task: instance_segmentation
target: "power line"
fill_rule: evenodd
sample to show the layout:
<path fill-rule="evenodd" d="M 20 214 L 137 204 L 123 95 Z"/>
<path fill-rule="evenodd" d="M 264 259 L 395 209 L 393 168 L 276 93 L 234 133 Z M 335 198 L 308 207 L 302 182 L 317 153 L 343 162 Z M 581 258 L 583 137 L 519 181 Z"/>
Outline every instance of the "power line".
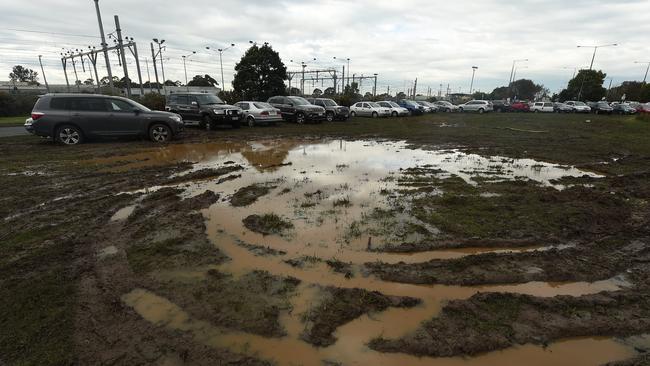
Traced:
<path fill-rule="evenodd" d="M 30 33 L 46 34 L 55 35 L 61 35 L 65 36 L 78 37 L 91 38 L 96 39 L 101 37 L 88 35 L 74 34 L 66 33 L 50 32 L 34 30 L 17 29 L 11 28 L 2 28 L 5 30 Z"/>

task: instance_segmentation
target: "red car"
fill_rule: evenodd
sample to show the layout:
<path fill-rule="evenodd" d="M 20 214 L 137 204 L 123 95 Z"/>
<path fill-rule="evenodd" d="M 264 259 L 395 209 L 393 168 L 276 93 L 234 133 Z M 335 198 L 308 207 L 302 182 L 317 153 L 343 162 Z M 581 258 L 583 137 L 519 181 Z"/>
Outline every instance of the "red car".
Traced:
<path fill-rule="evenodd" d="M 646 103 L 644 104 L 640 104 L 636 107 L 637 113 L 650 113 L 650 103 Z"/>
<path fill-rule="evenodd" d="M 515 102 L 510 105 L 510 111 L 515 112 L 530 112 L 530 107 L 528 103 L 524 102 Z"/>

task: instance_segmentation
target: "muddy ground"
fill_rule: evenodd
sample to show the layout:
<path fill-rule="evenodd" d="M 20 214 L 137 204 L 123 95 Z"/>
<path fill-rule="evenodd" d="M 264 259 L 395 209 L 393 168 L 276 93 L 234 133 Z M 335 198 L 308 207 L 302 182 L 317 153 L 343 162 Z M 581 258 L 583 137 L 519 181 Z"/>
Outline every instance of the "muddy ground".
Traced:
<path fill-rule="evenodd" d="M 650 209 L 647 202 L 650 195 L 650 124 L 627 117 L 593 116 L 588 124 L 582 116 L 492 115 L 441 115 L 381 121 L 354 119 L 349 122 L 309 126 L 283 125 L 275 127 L 204 132 L 190 129 L 184 138 L 172 145 L 221 141 L 246 142 L 269 138 L 319 141 L 324 138 L 401 140 L 422 149 L 461 148 L 471 153 L 533 159 L 574 166 L 600 174 L 603 178 L 576 177 L 555 182 L 567 186 L 561 190 L 524 181 L 486 182 L 475 187 L 457 179 L 440 177 L 433 167 L 401 172 L 396 191 L 384 193 L 398 197 L 404 203 L 366 218 L 370 223 L 386 223 L 354 232 L 364 239 L 395 227 L 394 218 L 407 213 L 419 223 L 406 225 L 391 245 L 375 246 L 368 240 L 368 253 L 414 253 L 451 248 L 556 246 L 544 251 L 486 253 L 414 263 L 386 263 L 381 260 L 354 265 L 331 258 L 320 258 L 325 270 L 350 281 L 375 276 L 384 281 L 412 284 L 481 285 L 535 282 L 599 281 L 622 275 L 626 284 L 620 290 L 580 296 L 542 297 L 516 294 L 482 293 L 445 303 L 439 315 L 431 316 L 408 334 L 391 338 L 375 337 L 368 346 L 382 352 L 434 356 L 472 355 L 526 343 L 544 345 L 561 338 L 585 336 L 626 337 L 650 332 L 650 265 Z M 237 197 L 225 197 L 209 192 L 185 199 L 175 187 L 149 191 L 151 187 L 210 181 L 218 185 L 236 180 L 244 168 L 236 163 L 180 175 L 191 166 L 191 161 L 163 161 L 150 165 L 145 158 L 133 169 L 118 169 L 132 162 L 101 159 L 162 149 L 146 141 L 103 141 L 67 148 L 31 136 L 0 139 L 0 244 L 0 364 L 17 365 L 112 364 L 265 365 L 273 362 L 264 356 L 201 341 L 188 332 L 170 330 L 165 324 L 147 321 L 123 300 L 123 296 L 139 288 L 165 297 L 192 316 L 219 328 L 280 340 L 290 332 L 281 321 L 304 284 L 300 279 L 257 270 L 238 276 L 219 270 L 233 260 L 209 239 L 202 210 L 219 201 L 243 208 L 270 194 L 271 184 L 244 186 Z M 337 341 L 336 329 L 365 314 L 374 314 L 396 306 L 415 306 L 420 299 L 400 298 L 362 288 L 324 287 L 322 300 L 308 307 L 299 337 L 323 350 Z M 270 235 L 292 230 L 289 221 L 270 212 L 260 212 L 244 223 L 249 229 Z M 264 259 L 287 254 L 273 248 L 240 242 L 241 247 Z M 272 151 L 261 166 L 266 169 L 287 164 L 281 151 Z M 636 354 L 619 365 L 648 364 L 647 356 Z M 134 205 L 132 214 L 112 220 L 114 213 Z M 519 129 L 549 131 L 538 135 L 505 129 L 515 126 Z"/>

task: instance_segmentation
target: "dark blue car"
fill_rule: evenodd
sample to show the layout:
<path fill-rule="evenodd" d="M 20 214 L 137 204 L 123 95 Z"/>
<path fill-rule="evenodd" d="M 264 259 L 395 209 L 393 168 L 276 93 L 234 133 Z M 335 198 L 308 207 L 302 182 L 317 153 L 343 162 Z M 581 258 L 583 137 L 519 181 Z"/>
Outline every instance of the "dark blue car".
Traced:
<path fill-rule="evenodd" d="M 416 116 L 425 114 L 424 113 L 424 107 L 415 102 L 411 100 L 408 100 L 404 99 L 399 101 L 399 106 L 408 109 L 411 115 Z"/>

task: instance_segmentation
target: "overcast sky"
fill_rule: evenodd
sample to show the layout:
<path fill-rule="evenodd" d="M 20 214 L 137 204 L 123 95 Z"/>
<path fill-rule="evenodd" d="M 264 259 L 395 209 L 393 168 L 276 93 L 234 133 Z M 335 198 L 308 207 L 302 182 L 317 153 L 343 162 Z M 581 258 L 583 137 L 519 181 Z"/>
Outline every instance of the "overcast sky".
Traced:
<path fill-rule="evenodd" d="M 150 79 L 154 79 L 149 42 L 154 38 L 166 39 L 165 72 L 168 79 L 184 81 L 182 55 L 197 51 L 187 62 L 188 76 L 207 73 L 220 80 L 218 57 L 206 50 L 205 46 L 216 48 L 235 43 L 236 47 L 224 52 L 225 89 L 230 88 L 234 65 L 252 40 L 260 43 L 269 42 L 278 52 L 290 70 L 299 70 L 301 61 L 307 62 L 309 68 L 342 67 L 333 58 L 350 58 L 350 72 L 359 75 L 378 73 L 378 92 L 384 92 L 389 85 L 392 93 L 405 90 L 418 77 L 418 91 L 425 93 L 429 86 L 437 93 L 441 83 L 455 92 L 469 90 L 473 66 L 478 66 L 473 89 L 487 91 L 508 83 L 513 59 L 530 59 L 518 64 L 517 78 L 530 78 L 555 92 L 562 88 L 574 72 L 573 67 L 589 66 L 593 50 L 576 46 L 616 43 L 620 46 L 598 49 L 594 66 L 612 76 L 614 86 L 625 80 L 642 80 L 646 66 L 634 61 L 650 61 L 650 0 L 574 0 L 464 1 L 386 1 L 382 0 L 346 1 L 309 0 L 295 1 L 250 0 L 246 1 L 170 0 L 143 1 L 123 0 L 99 0 L 106 34 L 114 31 L 113 15 L 119 15 L 124 35 L 135 38 L 138 45 L 145 81 L 147 77 L 144 59 L 149 59 Z M 3 1 L 0 10 L 0 80 L 7 80 L 12 66 L 18 63 L 38 70 L 38 55 L 42 53 L 46 76 L 50 83 L 64 83 L 60 57 L 61 48 L 77 48 L 100 44 L 93 0 L 30 0 L 26 1 Z M 123 76 L 114 53 L 111 57 L 115 76 Z M 92 76 L 78 64 L 79 79 Z M 135 62 L 130 56 L 129 72 L 135 75 Z M 370 91 L 371 81 L 362 84 L 365 91 Z M 106 75 L 102 58 L 100 76 Z"/>

